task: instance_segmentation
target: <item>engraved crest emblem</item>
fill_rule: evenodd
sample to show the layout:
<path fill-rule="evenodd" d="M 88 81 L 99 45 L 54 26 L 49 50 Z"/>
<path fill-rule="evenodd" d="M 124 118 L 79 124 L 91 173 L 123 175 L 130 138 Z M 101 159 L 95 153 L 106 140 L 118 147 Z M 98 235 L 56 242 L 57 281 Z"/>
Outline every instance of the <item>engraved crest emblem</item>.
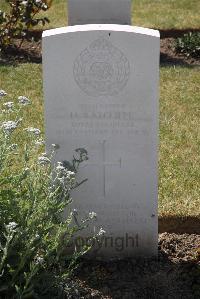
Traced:
<path fill-rule="evenodd" d="M 88 48 L 84 49 L 76 59 L 74 63 L 74 67 L 73 71 L 75 80 L 79 87 L 87 94 L 91 96 L 111 96 L 117 94 L 122 91 L 126 84 L 129 78 L 130 72 L 130 66 L 128 60 L 121 50 L 120 50 L 111 44 L 113 43 L 102 37 L 92 42 Z"/>

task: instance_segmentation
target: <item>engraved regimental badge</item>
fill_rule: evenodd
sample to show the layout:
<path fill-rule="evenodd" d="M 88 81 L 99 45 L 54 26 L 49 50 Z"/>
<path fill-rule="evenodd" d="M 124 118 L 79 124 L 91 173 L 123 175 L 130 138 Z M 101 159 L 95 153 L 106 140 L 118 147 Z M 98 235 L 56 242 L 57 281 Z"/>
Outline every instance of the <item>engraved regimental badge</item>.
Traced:
<path fill-rule="evenodd" d="M 129 62 L 125 55 L 109 41 L 102 37 L 93 42 L 89 47 L 82 51 L 76 59 L 74 63 L 74 78 L 76 82 L 82 91 L 91 96 L 99 97 L 100 96 L 109 96 L 115 95 L 122 91 L 126 84 L 129 78 L 130 72 L 130 67 Z"/>

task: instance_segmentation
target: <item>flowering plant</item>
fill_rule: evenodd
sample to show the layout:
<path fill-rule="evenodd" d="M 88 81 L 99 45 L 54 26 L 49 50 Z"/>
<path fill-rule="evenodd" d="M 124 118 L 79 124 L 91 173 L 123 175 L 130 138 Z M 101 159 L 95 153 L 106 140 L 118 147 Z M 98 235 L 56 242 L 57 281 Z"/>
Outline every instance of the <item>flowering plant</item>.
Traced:
<path fill-rule="evenodd" d="M 176 52 L 179 53 L 186 55 L 188 57 L 192 57 L 197 59 L 200 58 L 200 32 L 189 32 L 180 37 L 176 39 L 174 44 Z"/>
<path fill-rule="evenodd" d="M 39 24 L 45 25 L 50 20 L 45 17 L 37 17 L 38 13 L 48 10 L 52 4 L 52 0 L 5 0 L 9 5 L 10 9 L 8 13 L 0 10 L 0 49 L 3 48 L 3 49 L 12 43 L 14 37 L 25 38 L 28 30 L 35 26 Z"/>
<path fill-rule="evenodd" d="M 51 153 L 42 153 L 44 143 L 39 129 L 32 127 L 24 128 L 21 110 L 26 108 L 31 102 L 28 98 L 21 96 L 15 101 L 6 101 L 7 95 L 5 91 L 0 90 L 0 213 L 0 298 L 39 298 L 39 286 L 45 289 L 46 278 L 48 274 L 60 283 L 61 278 L 69 277 L 77 263 L 77 259 L 89 250 L 91 246 L 85 245 L 77 251 L 76 247 L 71 254 L 66 252 L 66 248 L 75 234 L 88 226 L 91 221 L 96 218 L 96 214 L 91 211 L 87 217 L 77 222 L 78 212 L 72 209 L 71 205 L 72 201 L 70 194 L 71 190 L 77 187 L 85 181 L 77 182 L 75 174 L 78 170 L 80 163 L 87 159 L 87 152 L 83 149 L 76 149 L 76 158 L 71 162 L 58 162 L 53 165 L 52 158 L 59 147 L 53 143 Z M 15 143 L 19 138 L 19 134 L 23 134 L 26 141 L 24 145 Z M 65 212 L 66 217 L 60 217 Z"/>

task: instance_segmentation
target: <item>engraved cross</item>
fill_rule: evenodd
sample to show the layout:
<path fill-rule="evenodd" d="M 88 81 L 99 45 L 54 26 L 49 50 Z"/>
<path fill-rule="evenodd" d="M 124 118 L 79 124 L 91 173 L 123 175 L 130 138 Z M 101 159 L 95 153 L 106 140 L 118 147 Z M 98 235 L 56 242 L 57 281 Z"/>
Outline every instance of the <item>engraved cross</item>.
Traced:
<path fill-rule="evenodd" d="M 120 157 L 119 160 L 115 162 L 106 162 L 106 140 L 104 140 L 102 144 L 102 146 L 103 152 L 102 150 L 103 156 L 103 161 L 100 165 L 100 163 L 90 162 L 86 162 L 88 163 L 84 166 L 91 165 L 98 166 L 102 165 L 103 182 L 103 197 L 107 196 L 106 195 L 106 167 L 109 166 L 119 166 L 121 169 L 122 160 Z"/>

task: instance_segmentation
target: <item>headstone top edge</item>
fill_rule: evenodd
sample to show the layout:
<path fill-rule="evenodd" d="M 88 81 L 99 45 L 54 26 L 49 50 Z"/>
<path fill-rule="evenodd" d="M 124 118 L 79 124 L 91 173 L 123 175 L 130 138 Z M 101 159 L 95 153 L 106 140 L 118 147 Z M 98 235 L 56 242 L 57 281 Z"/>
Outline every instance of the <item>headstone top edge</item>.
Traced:
<path fill-rule="evenodd" d="M 157 30 L 141 27 L 127 25 L 109 24 L 88 24 L 86 25 L 78 25 L 62 27 L 43 31 L 43 32 L 42 36 L 43 38 L 61 34 L 77 32 L 98 31 L 104 31 L 108 30 L 108 31 L 129 32 L 156 37 L 160 38 L 160 32 Z"/>

